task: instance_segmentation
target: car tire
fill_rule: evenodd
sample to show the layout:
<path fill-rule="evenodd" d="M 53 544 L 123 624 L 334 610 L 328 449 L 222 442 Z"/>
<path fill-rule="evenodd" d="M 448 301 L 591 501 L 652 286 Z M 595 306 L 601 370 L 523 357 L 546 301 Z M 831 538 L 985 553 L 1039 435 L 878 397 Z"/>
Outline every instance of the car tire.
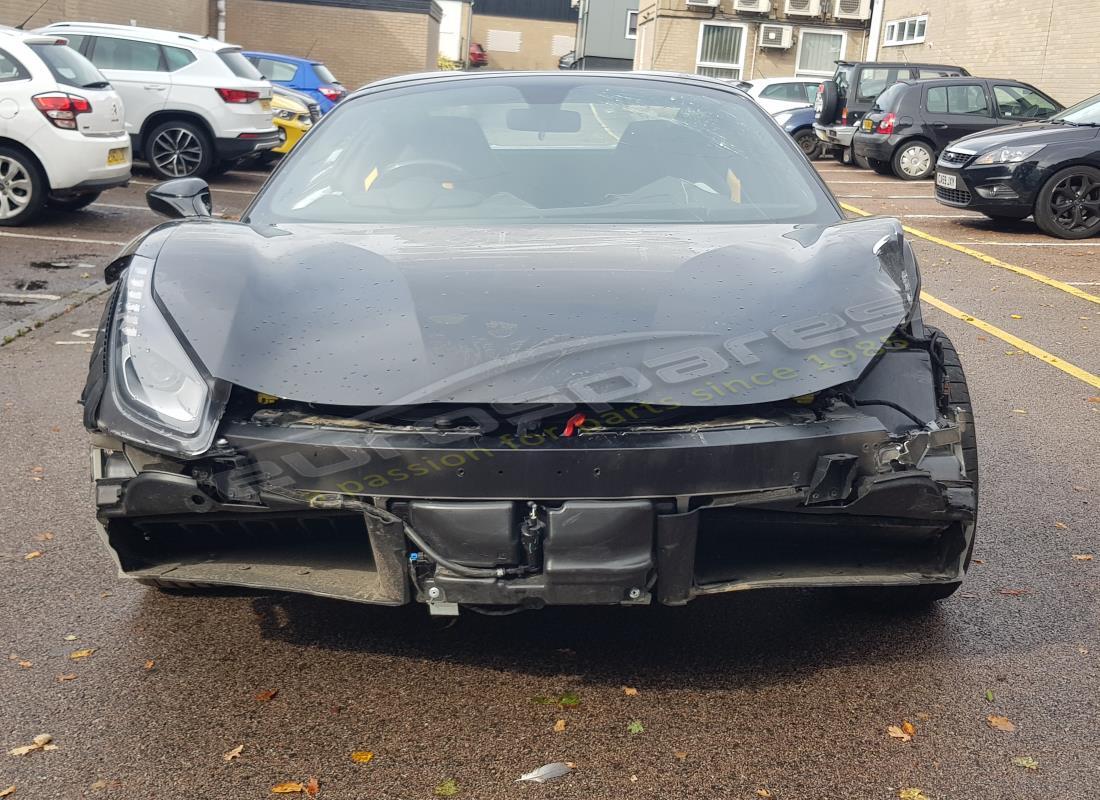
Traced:
<path fill-rule="evenodd" d="M 936 156 L 934 149 L 929 143 L 919 140 L 912 140 L 902 144 L 896 148 L 891 162 L 894 174 L 904 180 L 924 180 L 932 176 L 935 170 Z"/>
<path fill-rule="evenodd" d="M 793 136 L 795 142 L 806 156 L 811 160 L 815 160 L 820 155 L 820 141 L 812 129 L 803 129 L 796 132 Z"/>
<path fill-rule="evenodd" d="M 1052 176 L 1038 193 L 1034 210 L 1034 218 L 1038 227 L 1047 234 L 1061 239 L 1085 239 L 1100 233 L 1100 169 L 1080 165 L 1063 169 Z"/>
<path fill-rule="evenodd" d="M 878 174 L 883 175 L 893 175 L 893 168 L 890 161 L 883 161 L 876 159 L 867 159 L 871 169 Z"/>
<path fill-rule="evenodd" d="M 8 146 L 0 146 L 0 226 L 14 227 L 23 225 L 30 221 L 38 214 L 46 200 L 49 187 L 45 176 L 36 160 L 27 152 L 17 148 Z"/>
<path fill-rule="evenodd" d="M 939 329 L 926 325 L 926 335 L 935 339 L 938 347 L 934 348 L 941 360 L 940 389 L 941 410 L 958 408 L 969 414 L 971 422 L 962 433 L 962 448 L 965 471 L 974 488 L 976 499 L 979 493 L 979 469 L 976 432 L 973 422 L 973 408 L 965 374 L 956 349 L 948 337 Z M 920 611 L 935 602 L 950 597 L 961 585 L 961 580 L 941 583 L 899 586 L 842 588 L 837 597 L 847 604 L 898 611 Z M 970 566 L 976 539 L 974 534 L 964 557 L 963 570 L 967 570 Z"/>
<path fill-rule="evenodd" d="M 101 194 L 100 192 L 90 192 L 78 195 L 62 198 L 57 198 L 51 197 L 47 199 L 47 206 L 52 209 L 63 211 L 72 212 L 77 211 L 86 207 L 97 200 Z"/>
<path fill-rule="evenodd" d="M 204 129 L 194 123 L 182 120 L 172 120 L 160 124 L 153 128 L 145 139 L 144 154 L 150 169 L 161 181 L 184 177 L 207 177 L 214 164 L 213 143 Z"/>
<path fill-rule="evenodd" d="M 836 122 L 836 113 L 838 109 L 839 95 L 839 89 L 837 83 L 833 80 L 824 80 L 819 88 L 818 98 L 821 102 L 819 109 L 815 99 L 816 121 L 824 125 L 830 125 Z"/>

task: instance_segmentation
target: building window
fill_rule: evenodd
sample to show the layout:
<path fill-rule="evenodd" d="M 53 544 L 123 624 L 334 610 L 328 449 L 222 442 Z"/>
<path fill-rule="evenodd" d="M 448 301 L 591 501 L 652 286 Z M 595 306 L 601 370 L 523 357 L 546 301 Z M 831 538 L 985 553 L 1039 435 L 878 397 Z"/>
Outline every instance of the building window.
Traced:
<path fill-rule="evenodd" d="M 796 75 L 813 75 L 832 76 L 836 69 L 836 61 L 844 60 L 846 48 L 847 33 L 843 31 L 830 31 L 804 29 L 800 32 L 796 62 Z"/>
<path fill-rule="evenodd" d="M 895 46 L 921 43 L 925 40 L 925 36 L 928 19 L 928 15 L 923 15 L 918 17 L 889 21 L 886 26 L 884 46 Z"/>
<path fill-rule="evenodd" d="M 629 39 L 637 39 L 638 19 L 638 11 L 634 10 L 627 11 L 626 32 L 625 37 Z"/>
<path fill-rule="evenodd" d="M 725 23 L 710 22 L 701 24 L 697 61 L 696 74 L 729 79 L 740 79 L 743 67 L 744 49 L 746 26 L 735 23 Z"/>

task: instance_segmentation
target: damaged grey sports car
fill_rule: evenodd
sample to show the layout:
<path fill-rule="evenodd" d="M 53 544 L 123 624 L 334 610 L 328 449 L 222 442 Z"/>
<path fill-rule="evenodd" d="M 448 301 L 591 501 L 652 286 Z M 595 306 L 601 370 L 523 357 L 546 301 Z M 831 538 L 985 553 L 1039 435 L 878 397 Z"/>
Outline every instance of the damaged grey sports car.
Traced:
<path fill-rule="evenodd" d="M 164 588 L 243 586 L 389 605 L 423 602 L 433 614 L 457 614 L 461 608 L 496 613 L 560 604 L 683 604 L 701 595 L 771 587 L 861 587 L 914 606 L 943 598 L 959 587 L 974 548 L 978 471 L 970 399 L 955 349 L 945 335 L 921 320 L 919 268 L 896 219 L 848 219 L 800 150 L 747 95 L 721 81 L 692 76 L 569 72 L 406 76 L 369 85 L 340 103 L 275 170 L 239 221 L 212 218 L 209 188 L 199 179 L 172 180 L 149 190 L 150 207 L 174 218 L 136 238 L 106 270 L 113 283 L 82 400 L 92 443 L 98 529 L 123 575 Z"/>

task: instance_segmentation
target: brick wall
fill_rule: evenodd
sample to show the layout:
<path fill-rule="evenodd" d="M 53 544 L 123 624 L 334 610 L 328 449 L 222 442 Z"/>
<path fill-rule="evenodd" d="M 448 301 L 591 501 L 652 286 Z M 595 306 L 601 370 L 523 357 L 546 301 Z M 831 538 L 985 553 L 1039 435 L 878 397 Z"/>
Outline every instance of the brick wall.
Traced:
<path fill-rule="evenodd" d="M 741 79 L 787 77 L 796 75 L 799 39 L 803 30 L 843 31 L 846 37 L 843 57 L 853 61 L 863 58 L 866 52 L 867 30 L 859 25 L 836 25 L 815 20 L 807 22 L 800 18 L 785 18 L 773 11 L 771 16 L 727 13 L 732 3 L 724 0 L 722 8 L 712 15 L 711 10 L 692 11 L 680 0 L 642 0 L 639 15 L 639 34 L 636 46 L 635 69 L 659 70 L 692 73 L 696 72 L 701 27 L 702 23 L 737 23 L 745 26 Z M 794 44 L 788 49 L 758 47 L 760 23 L 792 25 L 794 32 Z"/>
<path fill-rule="evenodd" d="M 573 49 L 576 32 L 576 21 L 554 21 L 478 14 L 476 2 L 473 11 L 472 41 L 481 44 L 487 50 L 489 61 L 488 68 L 503 70 L 557 70 L 559 57 Z"/>
<path fill-rule="evenodd" d="M 924 43 L 879 48 L 878 60 L 928 61 L 961 65 L 975 75 L 1012 78 L 1030 83 L 1068 106 L 1100 91 L 1100 74 L 1097 69 L 1100 46 L 1100 22 L 1097 17 L 1099 0 L 1034 0 L 1028 3 L 995 0 L 884 0 L 883 40 L 887 21 L 928 13 L 929 17 Z"/>
<path fill-rule="evenodd" d="M 208 0 L 164 0 L 160 3 L 149 0 L 49 0 L 27 24 L 28 28 L 40 27 L 57 21 L 85 21 L 126 24 L 133 20 L 140 26 L 155 27 L 203 35 L 214 32 L 209 26 Z M 43 0 L 0 0 L 0 25 L 18 25 L 35 11 Z"/>
<path fill-rule="evenodd" d="M 330 6 L 308 5 L 270 0 L 229 0 L 227 19 L 227 40 L 251 50 L 263 50 L 300 56 L 310 55 L 325 63 L 338 79 L 351 90 L 383 77 L 435 69 L 438 51 L 438 20 L 433 20 L 428 14 L 370 10 Z"/>

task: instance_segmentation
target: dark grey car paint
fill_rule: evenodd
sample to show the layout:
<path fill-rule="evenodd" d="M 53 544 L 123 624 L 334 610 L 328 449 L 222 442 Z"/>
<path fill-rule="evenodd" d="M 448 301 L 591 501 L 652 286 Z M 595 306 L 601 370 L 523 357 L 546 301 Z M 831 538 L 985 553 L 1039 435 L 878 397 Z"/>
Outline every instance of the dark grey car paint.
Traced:
<path fill-rule="evenodd" d="M 846 365 L 828 355 L 832 348 L 885 337 L 908 316 L 916 294 L 916 272 L 907 247 L 904 263 L 876 256 L 875 245 L 900 235 L 895 220 L 869 219 L 824 226 L 724 225 L 461 227 L 298 225 L 275 231 L 236 223 L 184 222 L 169 232 L 155 260 L 154 288 L 162 307 L 211 377 L 287 399 L 348 406 L 401 405 L 436 402 L 601 401 L 723 405 L 772 401 L 810 393 L 857 378 L 872 357 L 865 347 Z M 726 394 L 704 388 L 738 380 Z"/>

